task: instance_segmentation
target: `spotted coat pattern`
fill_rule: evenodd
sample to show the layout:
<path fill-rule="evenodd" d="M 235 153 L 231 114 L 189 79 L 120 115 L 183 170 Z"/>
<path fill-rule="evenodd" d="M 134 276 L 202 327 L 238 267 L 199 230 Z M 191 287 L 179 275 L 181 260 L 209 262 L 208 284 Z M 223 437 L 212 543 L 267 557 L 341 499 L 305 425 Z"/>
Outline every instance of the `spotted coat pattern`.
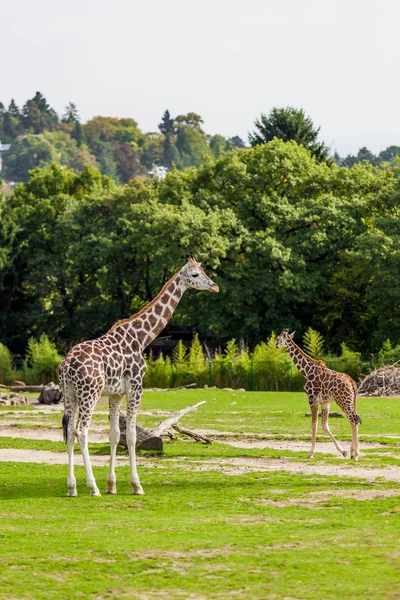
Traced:
<path fill-rule="evenodd" d="M 348 455 L 336 440 L 330 430 L 328 422 L 330 402 L 335 402 L 347 417 L 352 427 L 351 458 L 357 460 L 359 455 L 358 442 L 358 425 L 362 422 L 356 410 L 357 385 L 348 374 L 336 372 L 326 367 L 325 363 L 311 358 L 295 343 L 287 330 L 283 330 L 279 336 L 277 344 L 278 348 L 285 346 L 288 352 L 296 366 L 306 379 L 305 390 L 308 396 L 312 415 L 312 445 L 309 457 L 313 457 L 315 451 L 319 404 L 321 407 L 322 427 L 332 440 L 338 450 L 344 457 Z"/>
<path fill-rule="evenodd" d="M 142 394 L 142 382 L 146 367 L 142 352 L 166 326 L 185 290 L 189 287 L 217 292 L 218 287 L 204 272 L 199 263 L 189 254 L 188 262 L 162 289 L 156 298 L 141 311 L 134 316 L 118 322 L 104 335 L 97 339 L 80 343 L 72 348 L 61 364 L 59 376 L 60 386 L 64 400 L 64 417 L 63 422 L 65 439 L 68 445 L 69 466 L 68 485 L 68 495 L 77 496 L 73 465 L 73 452 L 75 435 L 80 445 L 85 467 L 87 484 L 92 495 L 100 495 L 92 471 L 88 449 L 88 430 L 96 404 L 101 394 L 109 394 L 110 424 L 110 467 L 107 477 L 107 493 L 116 493 L 116 482 L 115 471 L 116 449 L 119 439 L 119 415 L 122 398 L 126 394 L 127 406 L 127 443 L 130 457 L 131 481 L 135 495 L 144 493 L 137 474 L 135 449 L 136 437 L 136 417 Z"/>

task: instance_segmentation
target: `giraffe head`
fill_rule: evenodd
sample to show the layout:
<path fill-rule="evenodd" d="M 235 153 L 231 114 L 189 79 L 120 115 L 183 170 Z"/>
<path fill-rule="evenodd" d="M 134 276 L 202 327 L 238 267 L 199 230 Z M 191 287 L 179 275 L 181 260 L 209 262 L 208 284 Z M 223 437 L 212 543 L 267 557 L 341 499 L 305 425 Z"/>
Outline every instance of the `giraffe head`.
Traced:
<path fill-rule="evenodd" d="M 285 346 L 286 346 L 288 339 L 291 338 L 293 339 L 295 332 L 295 330 L 293 333 L 289 334 L 289 330 L 287 329 L 283 329 L 285 330 L 282 330 L 278 337 L 277 343 L 276 345 L 277 349 L 281 348 Z"/>
<path fill-rule="evenodd" d="M 201 266 L 194 258 L 192 254 L 187 254 L 187 264 L 182 268 L 181 272 L 185 286 L 188 288 L 194 288 L 200 290 L 205 290 L 213 292 L 218 292 L 219 288 L 217 284 L 212 281 L 206 274 Z"/>

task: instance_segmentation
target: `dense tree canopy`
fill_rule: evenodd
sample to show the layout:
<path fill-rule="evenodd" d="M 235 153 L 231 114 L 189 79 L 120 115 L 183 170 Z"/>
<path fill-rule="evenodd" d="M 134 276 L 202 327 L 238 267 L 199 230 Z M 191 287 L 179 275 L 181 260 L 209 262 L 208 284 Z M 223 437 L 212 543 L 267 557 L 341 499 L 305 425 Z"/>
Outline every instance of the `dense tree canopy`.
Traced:
<path fill-rule="evenodd" d="M 0 339 L 14 351 L 23 352 L 29 336 L 47 333 L 63 351 L 74 342 L 101 334 L 116 320 L 137 311 L 157 294 L 162 285 L 183 264 L 187 250 L 193 252 L 221 287 L 218 295 L 188 291 L 174 316 L 174 323 L 214 329 L 222 342 L 236 336 L 252 345 L 284 327 L 292 327 L 302 334 L 310 327 L 323 333 L 329 349 L 337 351 L 342 341 L 367 353 L 376 352 L 388 337 L 395 346 L 400 340 L 399 280 L 400 242 L 397 225 L 399 216 L 399 177 L 395 166 L 374 167 L 367 163 L 345 168 L 316 160 L 308 150 L 292 141 L 277 140 L 238 152 L 223 153 L 218 159 L 184 171 L 173 170 L 163 181 L 137 177 L 122 187 L 88 166 L 79 174 L 58 165 L 32 170 L 29 181 L 18 186 L 12 197 L 0 199 L 0 302 L 1 306 Z"/>

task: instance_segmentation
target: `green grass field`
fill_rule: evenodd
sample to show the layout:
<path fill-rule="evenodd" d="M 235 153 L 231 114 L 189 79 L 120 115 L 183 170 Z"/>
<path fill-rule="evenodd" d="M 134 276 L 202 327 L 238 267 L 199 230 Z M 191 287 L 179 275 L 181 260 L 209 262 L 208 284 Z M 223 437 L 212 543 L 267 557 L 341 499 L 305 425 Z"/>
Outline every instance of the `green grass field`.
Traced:
<path fill-rule="evenodd" d="M 149 428 L 166 417 L 166 413 L 203 400 L 207 403 L 181 421 L 188 428 L 214 431 L 217 442 L 210 446 L 186 441 L 166 442 L 163 454 L 140 453 L 139 472 L 146 496 L 131 496 L 128 467 L 117 467 L 118 495 L 91 499 L 85 486 L 83 467 L 76 467 L 79 498 L 66 498 L 67 466 L 3 461 L 0 471 L 0 599 L 130 598 L 253 599 L 391 599 L 400 598 L 400 399 L 359 399 L 357 409 L 363 420 L 359 437 L 367 443 L 357 464 L 334 454 L 318 453 L 313 461 L 307 460 L 307 451 L 289 450 L 293 440 L 310 441 L 310 421 L 306 396 L 300 393 L 249 393 L 201 390 L 145 393 L 140 410 L 155 414 L 141 414 L 138 421 Z M 60 412 L 41 414 L 30 407 L 17 410 L 0 407 L 0 424 L 18 425 L 17 430 L 59 427 Z M 66 452 L 62 443 L 56 441 L 0 437 L 0 449 L 43 450 L 55 453 Z M 284 441 L 289 449 L 238 448 L 221 443 L 225 439 L 248 440 L 253 438 Z M 348 447 L 352 429 L 345 419 L 330 419 L 331 430 Z M 93 424 L 108 428 L 107 403 L 99 402 Z M 93 468 L 100 490 L 105 489 L 106 465 Z M 100 457 L 108 452 L 106 444 L 90 444 L 92 455 Z M 327 475 L 310 472 L 323 468 Z"/>

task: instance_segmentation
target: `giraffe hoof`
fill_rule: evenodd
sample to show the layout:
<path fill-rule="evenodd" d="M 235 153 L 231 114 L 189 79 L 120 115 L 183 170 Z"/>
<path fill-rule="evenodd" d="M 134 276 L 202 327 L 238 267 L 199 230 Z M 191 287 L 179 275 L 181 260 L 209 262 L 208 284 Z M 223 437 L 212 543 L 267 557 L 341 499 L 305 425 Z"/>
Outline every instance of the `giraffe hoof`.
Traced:
<path fill-rule="evenodd" d="M 141 486 L 133 488 L 133 492 L 132 490 L 133 495 L 144 495 L 145 493 L 142 487 Z"/>
<path fill-rule="evenodd" d="M 346 452 L 348 451 L 342 451 L 342 454 L 344 458 L 346 458 L 348 453 Z"/>
<path fill-rule="evenodd" d="M 314 455 L 313 454 L 309 454 L 308 457 L 309 459 L 313 459 L 314 457 Z"/>
<path fill-rule="evenodd" d="M 77 492 L 76 488 L 70 488 L 72 489 L 68 489 L 67 496 L 68 497 L 77 497 Z"/>
<path fill-rule="evenodd" d="M 110 488 L 105 491 L 106 494 L 110 494 L 114 495 L 117 494 L 117 490 L 116 487 L 112 487 L 114 488 Z"/>
<path fill-rule="evenodd" d="M 90 496 L 96 497 L 100 497 L 101 495 L 98 489 L 95 489 L 90 491 Z"/>
<path fill-rule="evenodd" d="M 358 461 L 358 456 L 356 455 L 351 455 L 351 459 L 357 461 Z"/>

